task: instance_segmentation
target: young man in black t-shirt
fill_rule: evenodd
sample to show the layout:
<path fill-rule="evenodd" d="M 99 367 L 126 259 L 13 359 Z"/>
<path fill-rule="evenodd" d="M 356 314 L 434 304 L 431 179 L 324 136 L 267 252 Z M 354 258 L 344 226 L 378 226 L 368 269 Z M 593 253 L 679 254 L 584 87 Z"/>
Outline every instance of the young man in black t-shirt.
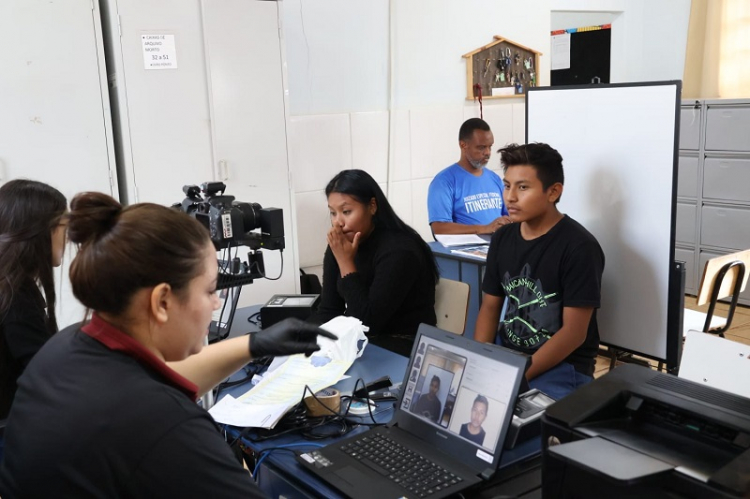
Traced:
<path fill-rule="evenodd" d="M 498 335 L 502 345 L 532 355 L 532 363 L 526 374 L 531 388 L 537 388 L 556 399 L 560 399 L 592 378 L 599 340 L 596 311 L 600 304 L 601 281 L 604 265 L 604 254 L 596 239 L 579 223 L 559 212 L 556 205 L 563 191 L 564 176 L 561 155 L 547 144 L 535 143 L 524 145 L 512 144 L 500 150 L 504 174 L 504 196 L 512 223 L 499 229 L 492 237 L 483 284 L 484 295 L 475 330 L 475 340 L 494 343 Z"/>

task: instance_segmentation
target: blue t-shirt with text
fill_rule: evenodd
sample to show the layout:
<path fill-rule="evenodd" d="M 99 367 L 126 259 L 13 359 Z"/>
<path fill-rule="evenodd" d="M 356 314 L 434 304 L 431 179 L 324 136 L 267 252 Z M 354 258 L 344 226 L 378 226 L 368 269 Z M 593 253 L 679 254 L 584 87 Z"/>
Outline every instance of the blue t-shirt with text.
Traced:
<path fill-rule="evenodd" d="M 456 163 L 437 174 L 430 185 L 428 193 L 428 204 L 429 222 L 450 222 L 468 225 L 484 225 L 488 224 L 497 218 L 508 214 L 502 196 L 504 185 L 499 175 L 492 171 L 485 168 L 480 176 L 476 176 L 466 171 Z"/>

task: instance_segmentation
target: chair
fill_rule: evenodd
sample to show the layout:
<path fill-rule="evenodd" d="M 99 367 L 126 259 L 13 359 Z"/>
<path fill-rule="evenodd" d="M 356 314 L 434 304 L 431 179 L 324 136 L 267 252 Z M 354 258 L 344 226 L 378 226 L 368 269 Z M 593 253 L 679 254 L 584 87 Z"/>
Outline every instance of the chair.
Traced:
<path fill-rule="evenodd" d="M 470 290 L 469 284 L 462 282 L 440 278 L 436 288 L 435 305 L 435 309 L 437 320 L 437 327 L 456 334 L 463 335 L 466 324 L 468 310 Z"/>
<path fill-rule="evenodd" d="M 731 325 L 739 296 L 746 286 L 748 278 L 747 266 L 750 262 L 750 250 L 743 251 L 713 258 L 706 262 L 699 286 L 697 301 L 698 306 L 710 303 L 706 314 L 696 311 L 685 309 L 683 317 L 683 340 L 687 339 L 688 333 L 698 332 L 698 325 L 705 316 L 702 328 L 699 332 L 715 334 L 722 338 Z M 731 296 L 731 300 L 727 315 L 726 321 L 723 325 L 717 324 L 719 317 L 713 317 L 717 301 Z M 687 342 L 684 343 L 682 358 L 680 362 L 680 374 L 683 371 Z M 722 345 L 721 343 L 709 343 L 707 347 Z M 661 370 L 663 363 L 660 362 L 657 369 Z M 693 347 L 693 351 L 700 351 L 700 348 Z M 703 340 L 693 340 L 694 344 Z"/>
<path fill-rule="evenodd" d="M 750 249 L 739 252 L 714 258 L 707 262 L 701 279 L 697 301 L 697 305 L 702 305 L 708 302 L 709 306 L 702 332 L 711 333 L 724 337 L 724 333 L 730 328 L 739 295 L 745 289 L 748 279 L 747 266 L 750 262 Z M 719 327 L 711 327 L 712 320 L 717 300 L 731 297 L 726 323 Z"/>

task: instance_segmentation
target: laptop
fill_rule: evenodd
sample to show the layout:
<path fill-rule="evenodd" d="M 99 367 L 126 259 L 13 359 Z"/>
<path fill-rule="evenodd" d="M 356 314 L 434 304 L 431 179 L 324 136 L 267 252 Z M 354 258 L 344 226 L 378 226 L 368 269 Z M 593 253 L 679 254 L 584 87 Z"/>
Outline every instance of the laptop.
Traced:
<path fill-rule="evenodd" d="M 521 383 L 530 357 L 496 345 L 485 344 L 423 324 L 419 328 L 391 423 L 385 426 L 377 427 L 317 450 L 300 454 L 297 458 L 307 469 L 344 494 L 355 499 L 419 498 L 426 497 L 438 499 L 463 491 L 491 478 L 498 468 L 504 443 Z"/>
<path fill-rule="evenodd" d="M 212 313 L 212 319 L 209 328 L 208 340 L 209 344 L 226 339 L 229 335 L 240 295 L 241 285 L 234 287 L 224 288 L 217 291 L 220 300 L 221 306 Z"/>

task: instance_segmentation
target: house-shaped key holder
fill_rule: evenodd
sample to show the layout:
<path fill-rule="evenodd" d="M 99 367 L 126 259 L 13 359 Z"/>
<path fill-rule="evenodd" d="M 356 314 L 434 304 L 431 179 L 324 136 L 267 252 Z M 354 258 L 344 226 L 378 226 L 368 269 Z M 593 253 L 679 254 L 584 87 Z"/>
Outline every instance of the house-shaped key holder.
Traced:
<path fill-rule="evenodd" d="M 505 98 L 525 95 L 529 88 L 539 85 L 539 58 L 542 53 L 516 43 L 512 41 L 496 35 L 493 42 L 464 55 L 467 60 L 467 100 L 472 100 L 480 96 L 480 90 L 483 99 Z"/>

